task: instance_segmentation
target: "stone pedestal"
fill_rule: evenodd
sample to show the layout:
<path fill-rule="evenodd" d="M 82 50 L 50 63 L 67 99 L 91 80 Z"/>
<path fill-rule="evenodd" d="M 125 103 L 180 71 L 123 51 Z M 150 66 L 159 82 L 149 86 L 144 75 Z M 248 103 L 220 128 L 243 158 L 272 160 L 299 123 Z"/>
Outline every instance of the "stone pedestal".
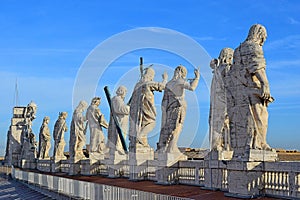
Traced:
<path fill-rule="evenodd" d="M 229 192 L 224 194 L 227 196 L 242 198 L 252 198 L 257 197 L 263 195 L 263 162 L 245 161 L 229 161 L 227 166 L 228 172 L 229 170 L 228 177 L 228 186 Z"/>
<path fill-rule="evenodd" d="M 60 172 L 60 161 L 62 160 L 54 159 L 52 160 L 51 161 L 51 172 Z"/>
<path fill-rule="evenodd" d="M 34 160 L 30 160 L 22 159 L 20 165 L 22 169 L 36 169 L 37 167 L 37 162 L 34 158 Z"/>
<path fill-rule="evenodd" d="M 91 175 L 91 165 L 93 164 L 92 160 L 88 159 L 84 160 L 81 160 L 80 163 L 81 168 L 80 173 L 82 175 Z M 96 163 L 98 162 L 93 162 Z"/>
<path fill-rule="evenodd" d="M 51 162 L 50 158 L 48 159 L 41 159 L 37 160 L 37 169 L 40 171 L 47 172 L 51 172 Z"/>
<path fill-rule="evenodd" d="M 273 162 L 278 160 L 278 156 L 275 150 L 261 150 L 251 149 L 249 153 L 249 157 L 247 161 L 269 161 Z"/>
<path fill-rule="evenodd" d="M 113 156 L 112 154 L 108 160 L 107 159 L 108 171 L 108 177 L 111 178 L 117 178 L 127 176 L 125 175 L 129 174 L 128 160 L 128 154 L 120 154 L 116 151 Z"/>
<path fill-rule="evenodd" d="M 178 174 L 179 164 L 178 162 L 175 164 L 171 166 L 167 166 L 166 167 L 165 162 L 162 162 L 158 161 L 156 171 L 157 182 L 156 183 L 161 185 L 165 185 L 178 184 L 179 180 Z"/>
<path fill-rule="evenodd" d="M 95 152 L 91 153 L 90 152 L 89 159 L 93 162 L 95 162 L 106 159 L 107 158 L 109 158 L 109 154 L 108 153 L 106 154 Z"/>
<path fill-rule="evenodd" d="M 179 178 L 177 174 L 179 166 L 179 162 L 177 161 L 183 160 L 187 160 L 187 156 L 181 153 L 182 152 L 172 153 L 162 153 L 158 152 L 157 159 L 158 159 L 157 164 L 156 174 L 157 178 L 157 184 L 167 185 L 174 184 L 178 184 Z"/>
<path fill-rule="evenodd" d="M 233 151 L 220 151 L 212 150 L 212 152 L 211 150 L 205 158 L 205 160 L 231 160 L 233 156 Z"/>
<path fill-rule="evenodd" d="M 278 156 L 276 152 L 277 151 L 273 149 L 271 150 L 267 150 L 249 149 L 251 150 L 247 150 L 242 154 L 238 154 L 234 153 L 232 160 L 245 161 L 269 161 L 273 162 L 278 160 Z"/>
<path fill-rule="evenodd" d="M 172 166 L 180 161 L 187 160 L 187 156 L 180 152 L 176 153 L 158 153 L 158 161 L 160 166 L 163 166 L 167 167 Z"/>
<path fill-rule="evenodd" d="M 205 175 L 204 182 L 204 189 L 217 190 L 227 191 L 227 183 L 228 172 L 226 168 L 227 168 L 227 161 L 217 160 L 205 160 L 205 164 L 204 177 Z"/>
<path fill-rule="evenodd" d="M 69 159 L 69 162 L 70 166 L 68 174 L 71 175 L 81 174 L 80 173 L 81 169 L 80 160 Z"/>
<path fill-rule="evenodd" d="M 150 147 L 143 147 L 145 148 L 140 148 L 136 150 L 136 153 L 130 152 L 129 153 L 129 180 L 136 181 L 141 180 L 145 180 L 147 176 L 147 161 L 150 160 L 154 160 L 154 150 Z"/>

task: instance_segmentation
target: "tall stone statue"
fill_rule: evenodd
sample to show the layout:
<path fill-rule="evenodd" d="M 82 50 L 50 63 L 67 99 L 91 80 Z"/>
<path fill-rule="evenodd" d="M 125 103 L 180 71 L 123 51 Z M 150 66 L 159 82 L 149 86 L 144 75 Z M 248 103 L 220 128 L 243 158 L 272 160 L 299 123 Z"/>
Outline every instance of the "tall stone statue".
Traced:
<path fill-rule="evenodd" d="M 41 159 L 49 159 L 49 150 L 51 146 L 50 139 L 51 141 L 50 133 L 49 129 L 48 124 L 50 120 L 51 119 L 47 116 L 45 117 L 44 117 L 42 126 L 40 127 L 39 138 L 39 154 L 38 158 Z"/>
<path fill-rule="evenodd" d="M 95 159 L 100 159 L 99 155 L 100 156 L 104 156 L 105 153 L 107 153 L 107 150 L 105 142 L 105 138 L 103 132 L 102 127 L 107 129 L 108 128 L 108 124 L 103 115 L 98 107 L 99 106 L 101 102 L 101 98 L 99 97 L 94 97 L 92 100 L 91 104 L 88 108 L 86 114 L 86 118 L 88 121 L 90 132 L 90 158 Z"/>
<path fill-rule="evenodd" d="M 200 76 L 200 72 L 197 70 L 194 71 L 196 77 L 190 81 L 191 82 L 186 81 L 187 70 L 184 66 L 180 65 L 180 66 L 176 67 L 173 78 L 169 81 L 166 85 L 162 102 L 162 122 L 159 142 L 158 145 L 158 153 L 164 153 L 181 154 L 177 146 L 177 142 L 180 134 L 182 130 L 186 112 L 185 89 L 193 91 L 195 90 L 198 84 Z"/>
<path fill-rule="evenodd" d="M 36 117 L 37 106 L 34 102 L 30 102 L 25 109 L 24 113 L 25 121 L 24 119 L 25 128 L 22 132 L 21 145 L 22 143 L 22 150 L 21 157 L 24 159 L 32 159 L 36 158 L 36 149 L 37 143 L 35 139 L 35 136 L 32 130 L 32 122 Z"/>
<path fill-rule="evenodd" d="M 78 106 L 76 108 L 73 113 L 71 124 L 70 133 L 69 147 L 70 159 L 76 161 L 87 158 L 84 156 L 83 152 L 83 147 L 86 143 L 86 130 L 87 126 L 86 122 L 86 118 L 83 114 L 88 105 L 86 101 L 80 101 Z"/>
<path fill-rule="evenodd" d="M 235 79 L 235 85 L 231 90 L 233 91 L 235 102 L 235 107 L 229 113 L 231 124 L 231 144 L 234 149 L 235 156 L 242 157 L 247 156 L 247 152 L 251 149 L 271 150 L 270 146 L 267 143 L 266 138 L 268 123 L 268 113 L 267 108 L 268 104 L 274 100 L 271 96 L 268 80 L 266 74 L 266 63 L 262 47 L 267 37 L 267 33 L 265 27 L 259 24 L 256 24 L 251 27 L 247 38 L 234 52 L 234 58 L 233 71 Z"/>
<path fill-rule="evenodd" d="M 225 150 L 230 150 L 230 146 L 229 123 L 229 119 L 227 111 L 227 96 L 227 92 L 226 79 L 227 74 L 231 67 L 233 59 L 233 49 L 229 48 L 222 49 L 218 58 L 211 61 L 210 66 L 213 71 L 213 77 L 211 85 L 210 104 L 209 126 L 210 130 L 209 129 L 210 137 L 210 147 L 212 150 L 216 150 L 220 151 Z"/>
<path fill-rule="evenodd" d="M 121 86 L 117 89 L 116 94 L 117 95 L 112 98 L 112 114 L 115 116 L 119 123 L 121 129 L 123 133 L 123 135 L 125 139 L 128 131 L 128 119 L 130 108 L 129 106 L 124 103 L 124 100 L 127 92 L 127 88 L 125 86 Z M 110 118 L 108 132 L 108 145 L 110 149 L 110 154 L 113 155 L 116 153 L 123 155 L 125 154 L 117 131 L 116 124 L 112 116 Z"/>
<path fill-rule="evenodd" d="M 130 143 L 130 151 L 133 152 L 138 148 L 150 147 L 148 143 L 148 134 L 153 130 L 155 126 L 156 114 L 156 110 L 154 100 L 154 91 L 158 91 L 161 92 L 165 87 L 166 82 L 168 77 L 167 73 L 163 74 L 163 82 L 157 82 L 153 81 L 155 74 L 154 68 L 148 67 L 150 68 L 145 68 L 144 72 L 141 77 L 140 81 L 136 84 L 131 98 L 130 111 L 129 137 Z"/>
<path fill-rule="evenodd" d="M 62 112 L 58 114 L 60 115 L 59 116 L 55 124 L 53 132 L 54 139 L 55 143 L 54 146 L 54 151 L 53 156 L 55 160 L 61 160 L 66 159 L 65 155 L 64 154 L 64 149 L 65 145 L 64 134 L 68 129 L 66 124 L 67 112 Z"/>

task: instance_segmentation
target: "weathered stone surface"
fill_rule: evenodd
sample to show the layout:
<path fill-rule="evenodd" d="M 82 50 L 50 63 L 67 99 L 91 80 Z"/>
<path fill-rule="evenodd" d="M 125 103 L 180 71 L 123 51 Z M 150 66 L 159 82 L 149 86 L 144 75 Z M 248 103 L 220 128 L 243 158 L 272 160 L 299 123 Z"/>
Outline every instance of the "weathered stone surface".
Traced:
<path fill-rule="evenodd" d="M 227 102 L 227 97 L 230 93 L 228 94 L 226 82 L 227 78 L 227 74 L 230 69 L 232 64 L 233 54 L 233 49 L 228 48 L 224 48 L 220 53 L 219 58 L 211 60 L 210 66 L 213 71 L 213 77 L 211 85 L 210 104 L 209 126 L 210 130 L 210 147 L 212 150 L 216 150 L 220 151 L 225 150 L 230 150 L 230 138 L 229 119 L 227 110 L 227 106 L 229 106 Z"/>
<path fill-rule="evenodd" d="M 22 132 L 21 141 L 22 147 L 21 154 L 21 158 L 23 159 L 30 160 L 34 160 L 37 156 L 37 151 L 36 147 L 37 145 L 37 141 L 35 140 L 35 136 L 32 130 L 32 122 L 36 117 L 37 106 L 34 102 L 30 102 L 25 109 L 24 114 L 24 128 Z"/>
<path fill-rule="evenodd" d="M 94 97 L 92 100 L 91 104 L 88 108 L 86 114 L 86 118 L 88 121 L 90 132 L 90 159 L 100 160 L 103 159 L 105 154 L 108 153 L 108 150 L 105 143 L 105 139 L 102 128 L 108 128 L 108 124 L 103 115 L 98 107 L 99 106 L 101 102 L 101 98 L 99 97 Z"/>
<path fill-rule="evenodd" d="M 129 139 L 130 141 L 129 152 L 136 152 L 140 149 L 147 148 L 149 147 L 148 140 L 148 134 L 154 129 L 155 125 L 156 115 L 156 111 L 154 99 L 154 91 L 158 91 L 161 92 L 165 87 L 166 82 L 168 77 L 166 73 L 163 76 L 163 82 L 157 82 L 153 81 L 155 74 L 154 68 L 146 68 L 144 73 L 141 73 L 141 77 L 140 81 L 136 84 L 131 98 L 130 109 Z"/>
<path fill-rule="evenodd" d="M 206 155 L 205 160 L 231 160 L 233 155 L 233 151 L 220 151 L 214 150 L 210 152 L 209 152 L 207 156 Z"/>
<path fill-rule="evenodd" d="M 62 160 L 66 159 L 66 156 L 64 154 L 64 149 L 66 142 L 65 144 L 64 135 L 65 133 L 68 129 L 66 124 L 67 112 L 62 112 L 58 114 L 60 115 L 59 116 L 55 124 L 53 132 L 54 140 L 55 144 L 54 147 L 54 151 L 53 156 L 54 160 Z"/>
<path fill-rule="evenodd" d="M 234 62 L 232 67 L 228 72 L 228 89 L 231 95 L 227 95 L 228 101 L 229 102 L 228 113 L 230 124 L 231 146 L 234 151 L 234 155 L 233 159 L 245 159 L 249 158 L 250 149 L 271 150 L 270 146 L 267 143 L 266 138 L 268 123 L 268 115 L 267 106 L 274 100 L 271 96 L 268 80 L 266 74 L 266 64 L 262 47 L 266 39 L 267 35 L 265 27 L 259 24 L 256 24 L 251 27 L 247 38 L 240 46 L 235 49 L 233 58 Z"/>
<path fill-rule="evenodd" d="M 7 142 L 6 149 L 5 160 L 8 165 L 20 166 L 21 168 L 22 164 L 21 159 L 33 161 L 36 157 L 36 147 L 37 143 L 35 139 L 35 135 L 33 134 L 31 126 L 32 126 L 32 121 L 36 118 L 35 114 L 36 114 L 37 107 L 34 102 L 30 102 L 26 107 L 13 107 L 13 117 L 11 120 L 11 124 L 8 131 L 7 136 Z"/>
<path fill-rule="evenodd" d="M 42 126 L 40 127 L 39 138 L 39 147 L 38 158 L 41 159 L 50 159 L 49 152 L 51 145 L 51 140 L 50 131 L 48 125 L 50 118 L 46 116 L 47 117 L 44 117 Z"/>
<path fill-rule="evenodd" d="M 108 132 L 108 140 L 109 154 L 109 158 L 112 162 L 121 160 L 126 160 L 128 156 L 126 154 L 122 146 L 121 140 L 119 136 L 119 134 L 117 130 L 117 124 L 116 124 L 112 115 L 114 115 L 114 116 L 121 128 L 124 140 L 126 138 L 128 130 L 128 119 L 130 108 L 129 106 L 125 104 L 124 100 L 127 92 L 127 88 L 125 86 L 121 86 L 117 89 L 116 93 L 117 95 L 112 98 L 111 103 L 111 113 L 112 111 L 110 118 Z"/>
<path fill-rule="evenodd" d="M 86 142 L 86 133 L 87 125 L 85 122 L 87 121 L 85 116 L 83 116 L 83 113 L 87 107 L 88 104 L 84 101 L 80 101 L 80 102 L 76 109 L 74 110 L 71 123 L 69 146 L 70 161 L 75 163 L 79 160 L 83 159 L 87 159 L 83 153 L 83 147 L 85 146 Z"/>
<path fill-rule="evenodd" d="M 172 162 L 176 162 L 182 159 L 188 159 L 180 151 L 177 146 L 177 142 L 183 126 L 186 112 L 185 89 L 189 90 L 194 91 L 197 87 L 200 76 L 199 70 L 194 70 L 195 78 L 188 82 L 186 80 L 187 71 L 185 67 L 180 65 L 175 69 L 173 78 L 166 85 L 162 102 L 162 119 L 160 135 L 159 142 L 157 146 L 159 160 L 166 159 L 166 164 L 169 165 L 168 163 Z M 166 155 L 159 155 L 164 154 Z"/>

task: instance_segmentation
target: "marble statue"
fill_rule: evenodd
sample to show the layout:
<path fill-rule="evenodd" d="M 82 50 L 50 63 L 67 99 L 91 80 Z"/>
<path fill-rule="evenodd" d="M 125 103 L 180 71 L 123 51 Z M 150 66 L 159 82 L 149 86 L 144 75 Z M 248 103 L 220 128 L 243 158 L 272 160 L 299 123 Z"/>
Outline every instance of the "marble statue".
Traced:
<path fill-rule="evenodd" d="M 32 130 L 32 122 L 36 117 L 37 106 L 34 102 L 30 102 L 25 109 L 24 114 L 25 119 L 24 122 L 25 127 L 22 132 L 21 145 L 22 143 L 22 150 L 21 157 L 24 159 L 29 159 L 36 158 L 36 149 L 37 143 L 35 139 L 35 136 Z"/>
<path fill-rule="evenodd" d="M 268 80 L 266 74 L 266 63 L 262 47 L 267 37 L 267 33 L 265 27 L 259 24 L 255 24 L 250 29 L 247 39 L 236 48 L 234 52 L 232 69 L 229 73 L 235 83 L 230 86 L 229 88 L 232 93 L 235 105 L 233 109 L 230 109 L 229 115 L 231 136 L 231 145 L 235 152 L 236 156 L 244 157 L 244 153 L 249 151 L 249 149 L 267 150 L 271 150 L 270 146 L 267 143 L 266 138 L 268 123 L 268 114 L 267 107 L 269 103 L 273 102 L 273 98 L 270 94 L 270 90 Z"/>
<path fill-rule="evenodd" d="M 64 154 L 64 149 L 65 145 L 64 134 L 68 129 L 66 124 L 67 112 L 62 112 L 58 114 L 60 115 L 59 116 L 55 124 L 53 132 L 54 140 L 55 144 L 54 145 L 54 151 L 53 156 L 55 160 L 61 160 L 66 159 L 65 155 Z"/>
<path fill-rule="evenodd" d="M 129 136 L 130 144 L 129 148 L 131 149 L 130 151 L 134 152 L 137 148 L 150 147 L 148 143 L 148 134 L 154 129 L 155 125 L 156 115 L 156 111 L 154 99 L 154 91 L 158 91 L 161 92 L 165 87 L 168 77 L 167 73 L 162 74 L 163 80 L 162 82 L 157 82 L 153 81 L 155 74 L 154 68 L 149 67 L 142 71 L 145 71 L 140 75 L 142 75 L 140 81 L 136 84 L 131 98 L 130 111 Z"/>
<path fill-rule="evenodd" d="M 39 138 L 39 154 L 38 158 L 41 159 L 49 159 L 49 150 L 51 146 L 50 139 L 51 141 L 49 126 L 48 128 L 48 124 L 50 120 L 51 119 L 47 116 L 45 117 L 44 117 L 42 126 L 40 127 Z"/>
<path fill-rule="evenodd" d="M 101 98 L 99 97 L 94 97 L 92 100 L 91 104 L 88 108 L 86 114 L 86 118 L 88 121 L 90 132 L 90 158 L 99 159 L 99 155 L 103 155 L 108 152 L 107 151 L 104 134 L 102 128 L 108 128 L 108 124 L 103 115 L 98 107 L 99 106 L 101 102 Z"/>
<path fill-rule="evenodd" d="M 111 101 L 112 103 L 112 111 L 114 115 L 118 121 L 121 129 L 123 133 L 123 136 L 125 139 L 128 131 L 128 119 L 130 108 L 128 105 L 124 103 L 124 100 L 127 92 L 127 88 L 124 86 L 120 86 L 117 90 L 116 92 L 116 96 L 113 97 Z M 110 118 L 108 132 L 108 145 L 112 154 L 117 153 L 122 155 L 126 154 L 125 153 L 123 148 L 117 131 L 116 124 L 112 116 Z"/>
<path fill-rule="evenodd" d="M 73 113 L 71 124 L 70 132 L 69 151 L 70 155 L 70 159 L 75 160 L 79 160 L 84 159 L 86 158 L 84 154 L 83 153 L 83 148 L 86 143 L 86 130 L 87 126 L 86 122 L 86 118 L 83 114 L 83 113 L 86 109 L 88 105 L 86 101 L 80 101 L 78 106 L 76 108 Z"/>
<path fill-rule="evenodd" d="M 227 95 L 226 78 L 227 74 L 231 67 L 233 59 L 233 49 L 229 48 L 225 48 L 221 50 L 218 59 L 213 59 L 210 64 L 213 71 L 213 76 L 211 85 L 210 96 L 210 113 L 209 118 L 210 148 L 213 150 L 219 150 L 217 151 L 225 150 L 229 150 L 230 143 L 229 126 L 229 119 L 227 111 Z"/>
<path fill-rule="evenodd" d="M 186 80 L 187 70 L 184 66 L 180 65 L 181 66 L 176 67 L 173 78 L 169 81 L 166 85 L 162 102 L 162 122 L 160 136 L 158 146 L 158 152 L 164 153 L 168 153 L 181 154 L 177 146 L 177 142 L 180 134 L 182 130 L 186 112 L 185 89 L 193 91 L 195 90 L 198 84 L 200 76 L 199 70 L 194 70 L 195 78 L 189 82 Z"/>

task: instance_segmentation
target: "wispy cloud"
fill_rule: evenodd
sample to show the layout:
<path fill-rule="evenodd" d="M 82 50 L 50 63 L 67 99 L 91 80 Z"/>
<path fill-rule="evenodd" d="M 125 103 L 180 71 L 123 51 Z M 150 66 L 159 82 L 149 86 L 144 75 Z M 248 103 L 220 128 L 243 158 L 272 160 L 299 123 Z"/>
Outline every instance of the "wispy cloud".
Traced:
<path fill-rule="evenodd" d="M 267 43 L 266 44 L 264 48 L 266 50 L 274 50 L 291 49 L 295 49 L 300 47 L 300 35 L 291 35 L 284 38 Z"/>
<path fill-rule="evenodd" d="M 223 41 L 227 39 L 225 38 L 218 38 L 210 36 L 196 37 L 198 36 L 192 38 L 196 39 L 198 41 L 210 41 L 214 40 L 219 41 Z"/>
<path fill-rule="evenodd" d="M 292 67 L 299 67 L 300 69 L 300 59 L 296 59 L 298 60 L 287 60 L 275 61 L 271 61 L 267 63 L 269 67 L 270 66 L 273 69 L 285 68 Z"/>
<path fill-rule="evenodd" d="M 63 54 L 71 54 L 81 52 L 86 52 L 86 50 L 84 49 L 68 49 L 60 48 L 62 49 L 56 48 L 40 48 L 22 49 L 10 49 L 4 48 L 6 49 L 0 49 L 0 54 L 3 55 L 20 54 L 40 55 L 58 54 L 60 55 Z"/>
<path fill-rule="evenodd" d="M 299 25 L 300 23 L 300 21 L 299 21 L 292 17 L 288 17 L 288 23 L 292 25 Z"/>

